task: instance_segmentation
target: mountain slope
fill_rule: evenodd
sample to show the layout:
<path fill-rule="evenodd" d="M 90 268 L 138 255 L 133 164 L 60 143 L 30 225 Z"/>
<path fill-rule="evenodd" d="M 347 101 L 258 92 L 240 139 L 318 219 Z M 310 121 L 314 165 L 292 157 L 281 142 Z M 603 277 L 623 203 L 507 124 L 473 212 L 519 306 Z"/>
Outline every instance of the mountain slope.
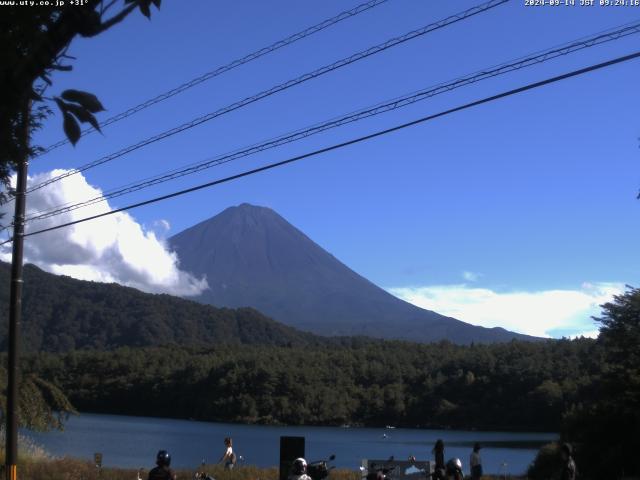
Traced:
<path fill-rule="evenodd" d="M 117 285 L 83 281 L 47 273 L 31 265 L 26 265 L 24 273 L 23 318 L 21 330 L 24 348 L 28 351 L 46 351 L 57 352 L 85 348 L 110 349 L 125 346 L 151 346 L 173 344 L 184 346 L 211 345 L 215 343 L 278 345 L 305 345 L 317 342 L 313 335 L 301 332 L 271 320 L 255 310 L 247 308 L 238 310 L 222 309 L 167 295 L 156 295 Z M 0 261 L 0 317 L 8 318 L 10 266 Z M 0 350 L 6 350 L 7 321 L 0 323 Z"/>
<path fill-rule="evenodd" d="M 514 339 L 533 339 L 499 328 L 489 329 L 475 326 L 416 307 L 391 295 L 348 268 L 271 209 L 244 204 L 227 209 L 218 215 L 172 237 L 169 242 L 179 256 L 181 268 L 199 276 L 206 275 L 210 288 L 195 299 L 202 302 L 219 306 L 234 307 L 250 306 L 288 325 L 322 335 L 365 335 L 384 338 L 412 340 L 426 342 L 446 339 L 458 343 L 507 341 Z"/>

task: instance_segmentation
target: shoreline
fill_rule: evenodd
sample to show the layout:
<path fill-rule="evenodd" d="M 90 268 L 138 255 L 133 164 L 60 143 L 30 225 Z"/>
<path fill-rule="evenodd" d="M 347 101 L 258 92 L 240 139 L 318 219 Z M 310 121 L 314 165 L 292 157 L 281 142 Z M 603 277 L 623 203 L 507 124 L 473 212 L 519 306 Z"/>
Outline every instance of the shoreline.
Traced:
<path fill-rule="evenodd" d="M 265 422 L 235 421 L 215 419 L 208 419 L 146 415 L 142 413 L 118 413 L 98 411 L 81 411 L 76 414 L 72 414 L 68 417 L 87 415 L 101 415 L 113 417 L 124 417 L 154 419 L 165 421 L 181 421 L 207 423 L 223 425 L 288 428 L 333 428 L 356 429 L 385 430 L 391 431 L 400 429 L 405 430 L 418 430 L 439 431 L 474 432 L 486 434 L 491 433 L 527 433 L 551 435 L 559 435 L 559 433 L 542 429 L 538 430 L 534 428 L 518 427 L 507 428 L 500 426 L 493 426 L 471 427 L 429 424 L 419 425 L 411 425 L 395 424 L 390 429 L 388 425 L 370 425 L 354 423 L 350 424 L 312 423 L 304 424 L 289 424 L 277 422 Z"/>

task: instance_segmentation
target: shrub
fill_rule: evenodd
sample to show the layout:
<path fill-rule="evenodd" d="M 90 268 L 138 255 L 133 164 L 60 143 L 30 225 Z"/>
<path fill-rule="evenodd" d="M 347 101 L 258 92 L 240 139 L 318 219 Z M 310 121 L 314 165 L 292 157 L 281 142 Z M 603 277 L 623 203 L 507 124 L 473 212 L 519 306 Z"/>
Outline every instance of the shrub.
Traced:
<path fill-rule="evenodd" d="M 556 478 L 561 470 L 562 466 L 559 447 L 559 443 L 549 443 L 541 448 L 533 462 L 530 466 L 527 473 L 527 478 L 534 480 L 546 480 Z"/>

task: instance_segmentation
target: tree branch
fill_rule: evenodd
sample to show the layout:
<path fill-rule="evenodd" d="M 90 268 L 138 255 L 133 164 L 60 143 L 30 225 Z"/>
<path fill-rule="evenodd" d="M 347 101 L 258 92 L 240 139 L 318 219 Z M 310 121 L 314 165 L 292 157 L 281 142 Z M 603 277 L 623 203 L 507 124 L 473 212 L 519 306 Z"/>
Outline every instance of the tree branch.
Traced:
<path fill-rule="evenodd" d="M 101 15 L 105 14 L 112 6 L 116 4 L 118 0 L 113 0 L 106 5 L 105 6 L 103 1 L 103 5 Z"/>
<path fill-rule="evenodd" d="M 91 35 L 87 35 L 87 37 L 92 37 L 101 33 L 109 29 L 115 25 L 121 22 L 134 10 L 138 7 L 138 3 L 136 2 L 131 4 L 119 13 L 105 22 L 101 23 L 100 27 L 94 32 Z"/>

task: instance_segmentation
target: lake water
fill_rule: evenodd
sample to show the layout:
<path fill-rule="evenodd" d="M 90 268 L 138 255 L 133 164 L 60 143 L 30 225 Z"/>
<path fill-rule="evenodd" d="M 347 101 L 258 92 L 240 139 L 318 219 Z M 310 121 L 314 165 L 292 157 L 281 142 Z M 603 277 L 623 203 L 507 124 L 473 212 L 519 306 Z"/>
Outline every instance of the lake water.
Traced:
<path fill-rule="evenodd" d="M 357 428 L 321 427 L 284 427 L 258 426 L 127 416 L 82 414 L 70 418 L 63 432 L 25 433 L 53 455 L 92 459 L 95 451 L 103 453 L 103 465 L 136 468 L 152 466 L 158 449 L 168 449 L 172 455 L 172 466 L 179 468 L 196 468 L 204 458 L 209 463 L 215 463 L 223 453 L 223 437 L 233 436 L 235 453 L 244 456 L 244 463 L 260 466 L 275 466 L 279 460 L 279 437 L 285 435 L 306 437 L 307 459 L 316 460 L 336 454 L 335 465 L 341 468 L 358 469 L 362 458 L 385 459 L 393 455 L 398 460 L 405 460 L 412 454 L 422 461 L 431 458 L 431 449 L 437 438 L 442 438 L 446 446 L 446 458 L 460 457 L 468 473 L 468 459 L 473 443 L 477 441 L 483 445 L 482 456 L 486 473 L 523 474 L 541 445 L 557 438 L 554 433 L 521 433 Z"/>

